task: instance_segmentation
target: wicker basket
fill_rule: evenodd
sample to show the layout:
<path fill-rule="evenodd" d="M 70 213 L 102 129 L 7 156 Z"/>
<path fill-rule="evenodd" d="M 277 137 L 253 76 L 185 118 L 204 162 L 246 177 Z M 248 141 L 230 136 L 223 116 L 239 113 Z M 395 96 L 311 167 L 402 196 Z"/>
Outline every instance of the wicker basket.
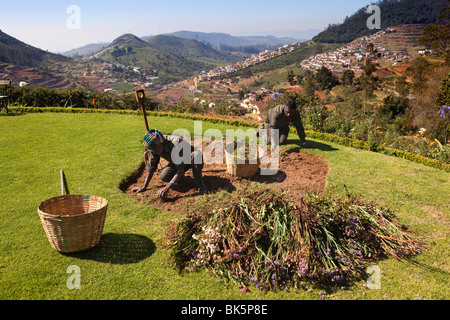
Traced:
<path fill-rule="evenodd" d="M 76 252 L 86 250 L 91 248 L 98 244 L 102 234 L 108 205 L 108 201 L 101 197 L 85 195 L 63 195 L 43 201 L 38 207 L 39 216 L 48 239 L 51 245 L 55 250 L 65 253 Z"/>
<path fill-rule="evenodd" d="M 256 164 L 251 164 L 249 160 L 246 160 L 245 163 L 228 162 L 227 165 L 227 170 L 228 174 L 232 175 L 237 177 L 248 178 L 252 177 L 258 173 L 260 167 L 260 163 L 259 159 L 258 159 Z"/>

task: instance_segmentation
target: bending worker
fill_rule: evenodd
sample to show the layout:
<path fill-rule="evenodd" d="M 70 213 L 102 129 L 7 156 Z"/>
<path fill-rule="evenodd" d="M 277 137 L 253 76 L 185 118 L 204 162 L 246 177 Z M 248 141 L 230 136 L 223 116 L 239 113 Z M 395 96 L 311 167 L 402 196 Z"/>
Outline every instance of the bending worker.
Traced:
<path fill-rule="evenodd" d="M 163 169 L 160 175 L 160 179 L 168 184 L 158 192 L 158 197 L 165 198 L 168 192 L 173 185 L 182 181 L 187 170 L 192 169 L 196 185 L 201 192 L 205 192 L 207 188 L 202 179 L 203 160 L 201 152 L 193 147 L 190 143 L 177 136 L 164 136 L 159 130 L 149 130 L 142 141 L 142 143 L 148 152 L 149 156 L 148 162 L 146 166 L 147 170 L 147 175 L 143 186 L 136 192 L 141 192 L 145 191 L 154 174 L 155 173 L 161 157 L 168 161 L 168 165 Z"/>
<path fill-rule="evenodd" d="M 266 117 L 265 124 L 261 124 L 258 129 L 258 135 L 263 138 L 267 137 L 270 138 L 266 141 L 270 141 L 272 129 L 279 129 L 279 141 L 280 145 L 286 144 L 290 129 L 288 124 L 292 123 L 295 127 L 302 146 L 307 148 L 311 147 L 307 143 L 305 139 L 306 136 L 299 111 L 297 110 L 295 101 L 289 100 L 283 105 L 279 105 L 271 109 L 268 113 Z M 261 130 L 266 129 L 268 130 Z"/>

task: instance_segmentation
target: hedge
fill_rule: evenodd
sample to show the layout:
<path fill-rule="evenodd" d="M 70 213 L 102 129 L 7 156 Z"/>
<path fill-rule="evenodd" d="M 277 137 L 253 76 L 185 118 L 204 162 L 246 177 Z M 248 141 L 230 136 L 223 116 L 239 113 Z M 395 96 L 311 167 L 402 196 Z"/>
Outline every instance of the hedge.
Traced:
<path fill-rule="evenodd" d="M 386 154 L 411 161 L 423 165 L 450 172 L 450 164 L 442 163 L 437 160 L 429 158 L 410 152 L 387 147 L 364 141 L 348 138 L 341 137 L 333 134 L 319 132 L 307 130 L 306 135 L 311 138 L 326 141 L 353 148 Z M 41 113 L 45 112 L 74 113 L 103 113 L 130 114 L 135 115 L 140 114 L 140 110 L 125 110 L 103 109 L 73 108 L 51 107 L 9 107 L 8 110 L 21 113 L 28 112 Z M 251 123 L 241 120 L 233 120 L 216 118 L 189 114 L 150 111 L 146 113 L 151 116 L 164 117 L 171 117 L 191 120 L 206 121 L 234 126 L 253 127 L 258 127 L 258 123 Z M 295 134 L 295 129 L 291 127 L 291 132 Z"/>

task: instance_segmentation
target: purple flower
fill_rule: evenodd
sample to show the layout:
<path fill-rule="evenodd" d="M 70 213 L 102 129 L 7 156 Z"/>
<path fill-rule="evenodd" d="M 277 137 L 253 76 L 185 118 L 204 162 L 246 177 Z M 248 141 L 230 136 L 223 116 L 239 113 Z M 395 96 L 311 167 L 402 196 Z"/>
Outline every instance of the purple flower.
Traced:
<path fill-rule="evenodd" d="M 242 290 L 242 291 L 240 292 L 245 293 L 248 291 L 248 287 L 245 286 Z"/>
<path fill-rule="evenodd" d="M 282 97 L 283 95 L 282 93 L 276 92 L 272 94 L 272 98 L 273 100 L 277 100 L 277 99 Z"/>
<path fill-rule="evenodd" d="M 171 96 L 168 101 L 170 101 L 168 102 L 172 105 L 175 104 L 178 100 L 176 97 L 172 96 Z"/>
<path fill-rule="evenodd" d="M 438 110 L 440 117 L 445 119 L 446 117 L 446 113 L 450 113 L 450 106 L 445 106 L 445 105 L 440 109 Z"/>

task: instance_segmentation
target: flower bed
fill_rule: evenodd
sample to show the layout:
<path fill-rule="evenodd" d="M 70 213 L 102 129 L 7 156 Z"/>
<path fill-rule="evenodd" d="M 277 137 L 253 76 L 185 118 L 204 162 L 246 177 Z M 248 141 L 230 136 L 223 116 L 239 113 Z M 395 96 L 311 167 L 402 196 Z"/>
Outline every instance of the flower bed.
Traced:
<path fill-rule="evenodd" d="M 364 277 L 366 267 L 375 261 L 390 256 L 400 259 L 420 253 L 422 247 L 419 241 L 402 226 L 395 222 L 395 215 L 388 208 L 379 208 L 372 204 L 365 203 L 360 197 L 349 195 L 345 198 L 333 198 L 330 194 L 323 196 L 310 195 L 302 200 L 300 206 L 293 206 L 271 191 L 265 191 L 258 194 L 242 195 L 241 201 L 236 201 L 234 205 L 209 212 L 199 212 L 190 214 L 179 222 L 173 222 L 165 233 L 162 243 L 163 248 L 170 250 L 170 258 L 168 263 L 182 270 L 191 270 L 204 267 L 244 288 L 252 284 L 262 291 L 303 287 L 309 284 L 335 289 L 349 286 L 354 281 Z"/>

